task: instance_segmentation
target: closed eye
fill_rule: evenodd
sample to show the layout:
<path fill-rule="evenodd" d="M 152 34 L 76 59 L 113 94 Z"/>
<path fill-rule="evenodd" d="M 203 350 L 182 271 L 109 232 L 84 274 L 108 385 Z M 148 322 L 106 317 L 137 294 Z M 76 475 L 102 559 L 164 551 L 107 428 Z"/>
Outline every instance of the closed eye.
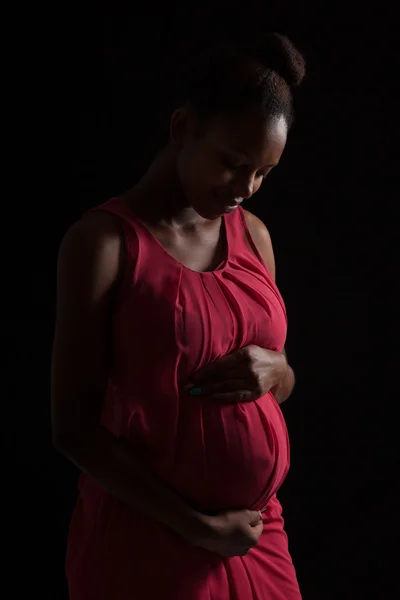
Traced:
<path fill-rule="evenodd" d="M 226 168 L 232 171 L 236 171 L 240 169 L 247 169 L 246 165 L 239 164 L 235 164 L 229 159 L 224 155 L 222 155 L 221 158 L 221 164 Z M 265 179 L 275 165 L 271 165 L 267 167 L 266 166 L 267 170 L 266 172 L 257 173 L 256 177 L 258 178 L 263 177 L 261 178 Z"/>
<path fill-rule="evenodd" d="M 225 157 L 223 155 L 221 158 L 221 162 L 224 167 L 229 169 L 230 170 L 236 170 L 240 168 L 240 165 L 236 165 L 234 164 Z"/>
<path fill-rule="evenodd" d="M 271 171 L 273 167 L 269 167 L 267 172 L 262 173 L 258 173 L 257 177 L 262 177 L 264 180 L 268 176 Z"/>

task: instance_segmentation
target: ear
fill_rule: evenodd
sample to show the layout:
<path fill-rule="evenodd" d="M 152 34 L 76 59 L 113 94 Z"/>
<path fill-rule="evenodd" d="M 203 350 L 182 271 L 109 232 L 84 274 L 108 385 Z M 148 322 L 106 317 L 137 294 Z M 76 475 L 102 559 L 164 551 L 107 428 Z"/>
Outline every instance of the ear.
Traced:
<path fill-rule="evenodd" d="M 170 119 L 170 137 L 173 144 L 179 146 L 183 145 L 194 135 L 194 121 L 193 114 L 189 111 L 187 107 L 182 107 L 175 110 Z"/>

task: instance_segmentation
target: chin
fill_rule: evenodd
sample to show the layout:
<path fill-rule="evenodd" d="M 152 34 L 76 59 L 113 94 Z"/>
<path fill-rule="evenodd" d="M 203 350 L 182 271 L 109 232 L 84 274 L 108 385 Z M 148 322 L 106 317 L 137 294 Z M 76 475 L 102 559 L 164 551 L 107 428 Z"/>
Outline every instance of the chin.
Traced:
<path fill-rule="evenodd" d="M 223 214 L 223 213 L 216 214 L 214 213 L 206 213 L 205 211 L 201 211 L 201 212 L 196 210 L 201 217 L 207 220 L 211 220 L 210 221 L 219 219 Z"/>
<path fill-rule="evenodd" d="M 211 205 L 205 206 L 205 205 L 197 207 L 194 207 L 196 211 L 199 215 L 205 219 L 210 220 L 215 220 L 219 218 L 224 215 L 224 210 L 215 206 L 210 204 Z"/>

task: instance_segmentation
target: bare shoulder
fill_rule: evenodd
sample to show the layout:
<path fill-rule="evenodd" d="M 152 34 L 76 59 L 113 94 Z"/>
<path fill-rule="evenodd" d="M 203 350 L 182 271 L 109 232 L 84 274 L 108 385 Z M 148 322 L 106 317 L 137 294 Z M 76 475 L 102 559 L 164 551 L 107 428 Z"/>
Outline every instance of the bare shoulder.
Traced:
<path fill-rule="evenodd" d="M 272 246 L 271 238 L 268 230 L 264 223 L 256 216 L 252 213 L 246 210 L 243 210 L 248 228 L 255 242 L 258 241 L 266 245 Z"/>
<path fill-rule="evenodd" d="M 109 273 L 113 271 L 117 272 L 123 257 L 123 241 L 121 227 L 116 216 L 99 210 L 85 215 L 74 223 L 65 234 L 59 250 L 59 266 L 74 266 L 75 272 L 86 271 L 90 266 L 94 268 L 101 265 L 102 269 L 106 268 Z"/>
<path fill-rule="evenodd" d="M 98 210 L 86 214 L 75 222 L 67 231 L 62 241 L 60 249 L 67 247 L 71 248 L 77 246 L 85 247 L 88 250 L 95 247 L 113 244 L 119 245 L 122 241 L 121 230 L 117 217 L 104 211 Z"/>
<path fill-rule="evenodd" d="M 246 210 L 243 210 L 248 228 L 251 236 L 269 271 L 273 279 L 275 280 L 275 261 L 272 243 L 270 234 L 264 223 L 256 216 L 252 213 Z"/>
<path fill-rule="evenodd" d="M 125 252 L 122 233 L 118 218 L 103 211 L 95 211 L 85 215 L 71 226 L 64 236 L 59 249 L 57 271 L 57 310 L 63 314 L 69 314 L 73 306 L 85 308 L 85 312 L 89 311 L 89 306 L 93 307 L 116 290 L 122 276 L 125 263 Z"/>

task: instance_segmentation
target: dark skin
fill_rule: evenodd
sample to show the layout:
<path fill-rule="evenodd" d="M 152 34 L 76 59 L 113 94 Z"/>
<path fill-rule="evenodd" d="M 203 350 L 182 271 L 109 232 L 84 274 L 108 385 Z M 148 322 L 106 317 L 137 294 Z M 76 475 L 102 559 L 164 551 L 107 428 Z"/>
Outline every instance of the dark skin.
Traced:
<path fill-rule="evenodd" d="M 257 543 L 263 528 L 261 513 L 249 510 L 230 510 L 215 516 L 202 515 L 185 504 L 180 497 L 161 483 L 140 463 L 122 440 L 116 438 L 99 423 L 106 388 L 113 307 L 124 269 L 125 259 L 120 227 L 117 218 L 104 213 L 93 213 L 76 222 L 67 233 L 60 248 L 58 268 L 57 315 L 52 361 L 52 426 L 55 446 L 110 493 L 126 504 L 172 529 L 189 542 L 225 556 L 243 555 Z M 173 257 L 190 269 L 198 271 L 212 270 L 220 263 L 224 250 L 221 226 L 224 207 L 249 197 L 258 190 L 264 178 L 279 161 L 286 142 L 286 123 L 282 118 L 265 122 L 255 110 L 234 119 L 218 117 L 200 132 L 194 111 L 184 106 L 172 115 L 170 143 L 156 158 L 137 186 L 123 194 L 123 199 Z M 244 400 L 251 401 L 271 390 L 279 403 L 284 401 L 293 389 L 294 377 L 284 354 L 253 346 L 249 346 L 197 372 L 193 383 L 202 386 L 203 392 L 218 401 L 236 402 L 245 393 Z M 246 218 L 252 236 L 271 274 L 275 278 L 275 262 L 269 233 L 260 220 L 246 211 Z"/>

